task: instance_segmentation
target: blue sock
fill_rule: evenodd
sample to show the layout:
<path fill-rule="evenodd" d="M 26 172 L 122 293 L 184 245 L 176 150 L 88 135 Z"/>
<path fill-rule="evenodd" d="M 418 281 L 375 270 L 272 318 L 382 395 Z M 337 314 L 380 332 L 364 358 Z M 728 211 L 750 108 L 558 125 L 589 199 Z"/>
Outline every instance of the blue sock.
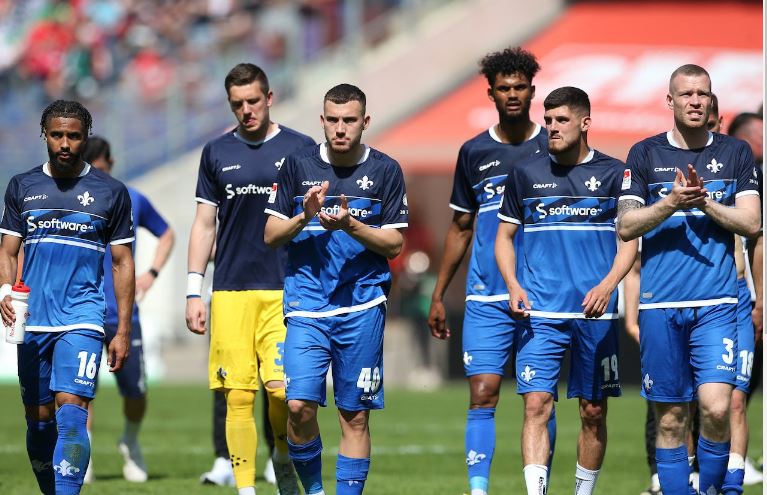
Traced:
<path fill-rule="evenodd" d="M 318 434 L 316 438 L 305 444 L 294 444 L 288 439 L 288 444 L 289 454 L 292 460 L 297 473 L 307 495 L 319 493 L 323 491 L 322 478 L 322 464 L 321 460 L 322 446 L 321 438 Z"/>
<path fill-rule="evenodd" d="M 549 456 L 547 465 L 548 469 L 547 473 L 549 476 L 552 471 L 553 460 L 556 442 L 556 432 L 557 428 L 556 421 L 555 407 L 552 407 L 551 414 L 547 424 L 547 429 L 550 443 Z"/>
<path fill-rule="evenodd" d="M 656 463 L 661 489 L 664 495 L 690 495 L 689 483 L 690 469 L 688 462 L 687 447 L 683 445 L 676 448 L 670 449 L 656 448 Z"/>
<path fill-rule="evenodd" d="M 740 468 L 734 469 L 728 469 L 724 477 L 724 481 L 722 487 L 722 493 L 725 495 L 739 495 L 743 493 L 743 487 L 745 470 Z"/>
<path fill-rule="evenodd" d="M 465 448 L 470 490 L 479 489 L 488 491 L 490 468 L 494 452 L 496 436 L 495 427 L 495 408 L 480 408 L 468 410 L 465 435 Z"/>
<path fill-rule="evenodd" d="M 697 456 L 700 472 L 700 481 L 699 489 L 701 493 L 706 493 L 711 485 L 715 488 L 717 494 L 721 490 L 728 464 L 729 458 L 730 442 L 717 443 L 706 439 L 700 434 L 698 441 Z"/>
<path fill-rule="evenodd" d="M 58 428 L 58 439 L 53 455 L 53 466 L 55 479 L 56 495 L 79 495 L 90 457 L 90 443 L 86 427 L 88 413 L 86 409 L 73 404 L 63 404 L 56 413 Z"/>
<path fill-rule="evenodd" d="M 339 454 L 337 459 L 336 470 L 336 480 L 337 478 L 336 491 L 336 495 L 361 495 L 363 491 L 370 465 L 370 458 L 349 458 Z"/>
<path fill-rule="evenodd" d="M 28 455 L 41 492 L 46 495 L 54 495 L 55 491 L 54 476 L 54 472 L 52 466 L 53 455 L 58 435 L 57 425 L 55 419 L 50 421 L 42 422 L 28 419 L 26 441 Z"/>

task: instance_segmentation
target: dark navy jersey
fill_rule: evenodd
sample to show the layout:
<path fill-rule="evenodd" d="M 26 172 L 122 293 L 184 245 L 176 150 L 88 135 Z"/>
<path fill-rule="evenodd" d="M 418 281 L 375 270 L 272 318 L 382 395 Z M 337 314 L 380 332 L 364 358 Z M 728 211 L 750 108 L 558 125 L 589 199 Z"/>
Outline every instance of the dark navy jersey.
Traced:
<path fill-rule="evenodd" d="M 263 241 L 266 216 L 263 212 L 277 179 L 277 175 L 288 155 L 303 147 L 315 144 L 311 138 L 286 127 L 281 127 L 261 142 L 247 142 L 233 130 L 206 144 L 202 153 L 195 200 L 218 207 L 218 223 L 213 290 L 279 290 L 283 287 L 285 256 L 284 249 L 271 249 Z"/>
<path fill-rule="evenodd" d="M 151 232 L 155 237 L 159 237 L 165 233 L 168 228 L 168 225 L 145 196 L 133 188 L 127 187 L 131 200 L 135 231 L 141 226 Z M 106 301 L 106 323 L 112 325 L 118 325 L 118 317 L 116 299 L 114 291 L 114 284 L 112 272 L 112 262 L 111 251 L 107 249 L 104 259 L 104 290 Z M 138 320 L 138 305 L 134 304 L 132 316 L 133 321 Z M 132 244 L 133 251 L 135 255 L 135 240 Z"/>
<path fill-rule="evenodd" d="M 131 243 L 134 239 L 130 197 L 125 185 L 87 164 L 79 177 L 68 179 L 53 179 L 48 163 L 11 178 L 5 197 L 5 207 L 0 228 L 2 234 L 20 237 L 24 244 L 24 258 L 22 278 L 31 289 L 27 331 L 56 332 L 77 329 L 91 329 L 103 332 L 105 309 L 105 297 L 102 289 L 104 253 L 110 245 Z"/>
<path fill-rule="evenodd" d="M 288 246 L 288 261 L 285 281 L 284 304 L 285 316 L 325 317 L 367 309 L 385 301 L 391 284 L 391 277 L 387 258 L 372 251 L 343 231 L 327 231 L 319 224 L 319 217 L 315 216 L 303 230 L 291 240 Z M 338 167 L 330 165 L 324 143 L 290 155 L 280 173 L 275 197 L 271 198 L 266 212 L 286 220 L 303 212 L 303 195 L 313 186 L 328 180 L 329 188 L 322 210 L 330 215 L 338 212 L 341 194 L 346 195 L 350 216 L 373 228 L 406 228 L 408 220 L 408 210 L 404 179 L 400 166 L 396 161 L 375 149 L 367 148 L 359 163 L 351 167 Z"/>
<path fill-rule="evenodd" d="M 532 308 L 530 315 L 549 318 L 584 318 L 582 303 L 586 293 L 601 282 L 611 269 L 617 250 L 615 222 L 624 164 L 620 161 L 593 149 L 584 161 L 575 166 L 560 165 L 548 154 L 525 161 L 512 169 L 498 216 L 503 221 L 521 225 L 524 232 L 524 246 L 521 257 L 517 255 L 517 269 L 522 286 L 527 291 Z M 617 293 L 613 293 L 602 319 L 617 319 Z"/>
<path fill-rule="evenodd" d="M 508 300 L 508 292 L 495 260 L 494 245 L 499 221 L 497 215 L 509 171 L 517 163 L 534 155 L 547 153 L 547 132 L 538 125 L 530 139 L 520 144 L 508 144 L 501 142 L 492 127 L 466 142 L 460 149 L 455 170 L 453 189 L 450 201 L 450 207 L 457 211 L 476 214 L 473 244 L 466 284 L 466 300 L 489 301 Z M 521 234 L 515 241 L 515 248 L 522 250 Z"/>
<path fill-rule="evenodd" d="M 734 236 L 697 208 L 677 212 L 643 236 L 639 309 L 679 307 L 694 307 L 737 302 L 736 270 L 734 260 Z M 621 199 L 633 199 L 648 207 L 662 199 L 671 191 L 677 167 L 687 176 L 687 165 L 691 163 L 704 182 L 710 198 L 726 206 L 734 206 L 736 197 L 758 193 L 758 179 L 753 156 L 747 143 L 726 135 L 711 133 L 707 145 L 699 149 L 688 150 L 679 148 L 670 131 L 643 140 L 631 148 L 623 178 Z"/>

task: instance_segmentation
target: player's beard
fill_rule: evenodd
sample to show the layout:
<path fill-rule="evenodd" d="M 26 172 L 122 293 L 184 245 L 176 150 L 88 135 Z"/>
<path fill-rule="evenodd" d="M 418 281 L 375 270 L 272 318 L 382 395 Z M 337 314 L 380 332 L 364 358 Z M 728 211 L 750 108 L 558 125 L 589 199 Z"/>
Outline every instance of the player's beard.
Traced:
<path fill-rule="evenodd" d="M 568 152 L 578 147 L 579 145 L 579 139 L 575 139 L 570 143 L 565 143 L 561 137 L 558 142 L 564 145 L 559 148 L 552 148 L 550 142 L 548 148 L 548 152 L 552 155 L 557 156 Z"/>
<path fill-rule="evenodd" d="M 81 165 L 81 154 L 69 151 L 71 158 L 68 163 L 63 163 L 58 160 L 55 152 L 49 147 L 47 148 L 49 159 L 49 163 L 51 168 L 56 171 L 57 174 L 62 175 L 70 175 Z"/>

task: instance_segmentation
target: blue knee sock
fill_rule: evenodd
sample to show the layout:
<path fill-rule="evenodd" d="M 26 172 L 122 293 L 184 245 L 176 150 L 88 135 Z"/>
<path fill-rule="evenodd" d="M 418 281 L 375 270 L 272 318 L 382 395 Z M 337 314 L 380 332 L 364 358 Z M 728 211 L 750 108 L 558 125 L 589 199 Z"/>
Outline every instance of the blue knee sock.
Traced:
<path fill-rule="evenodd" d="M 721 490 L 727 468 L 729 458 L 730 442 L 714 442 L 706 439 L 700 434 L 698 441 L 697 456 L 700 472 L 699 491 L 705 494 L 711 485 L 715 488 L 717 494 Z"/>
<path fill-rule="evenodd" d="M 42 422 L 28 419 L 26 441 L 28 455 L 41 492 L 46 495 L 54 495 L 55 491 L 54 476 L 54 472 L 52 466 L 53 455 L 58 435 L 57 427 L 55 419 L 50 421 Z"/>
<path fill-rule="evenodd" d="M 321 460 L 322 446 L 321 438 L 318 434 L 316 438 L 305 444 L 294 444 L 288 440 L 288 444 L 289 454 L 292 460 L 297 473 L 307 495 L 319 493 L 323 491 L 322 478 L 322 464 Z"/>
<path fill-rule="evenodd" d="M 547 428 L 550 446 L 549 452 L 549 456 L 547 465 L 548 469 L 547 473 L 550 478 L 550 474 L 552 471 L 552 467 L 555 448 L 556 440 L 556 428 L 557 430 L 555 409 L 553 406 L 552 408 L 551 414 L 547 424 Z"/>
<path fill-rule="evenodd" d="M 468 410 L 465 437 L 465 448 L 470 490 L 480 489 L 484 491 L 488 491 L 490 468 L 494 452 L 496 435 L 495 428 L 495 408 L 480 408 Z"/>
<path fill-rule="evenodd" d="M 370 458 L 349 458 L 339 454 L 336 466 L 336 480 L 337 478 L 336 491 L 336 495 L 361 495 L 363 491 L 370 465 Z"/>
<path fill-rule="evenodd" d="M 664 495 L 690 495 L 689 483 L 690 469 L 688 462 L 687 449 L 685 444 L 676 448 L 670 449 L 656 448 L 656 462 L 659 479 L 662 491 Z"/>
<path fill-rule="evenodd" d="M 58 409 L 56 416 L 58 427 L 58 440 L 53 455 L 53 463 L 56 491 L 56 495 L 79 495 L 90 457 L 90 443 L 86 427 L 88 414 L 87 409 L 71 404 L 64 404 Z"/>
<path fill-rule="evenodd" d="M 743 468 L 739 468 L 731 469 L 728 467 L 722 487 L 722 493 L 725 495 L 739 495 L 743 493 L 743 487 L 745 471 Z"/>

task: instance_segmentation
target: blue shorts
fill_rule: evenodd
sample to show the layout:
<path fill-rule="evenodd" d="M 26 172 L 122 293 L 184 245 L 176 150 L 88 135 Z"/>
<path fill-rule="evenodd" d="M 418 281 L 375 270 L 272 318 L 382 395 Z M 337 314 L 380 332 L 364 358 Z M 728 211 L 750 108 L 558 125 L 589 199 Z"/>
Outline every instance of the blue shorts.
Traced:
<path fill-rule="evenodd" d="M 517 321 L 512 319 L 508 301 L 484 302 L 470 300 L 466 302 L 462 334 L 462 344 L 464 369 L 467 377 L 485 373 L 503 376 L 505 367 L 513 350 Z"/>
<path fill-rule="evenodd" d="M 133 320 L 130 338 L 130 343 L 129 354 L 123 365 L 122 369 L 114 374 L 117 382 L 120 393 L 123 397 L 134 398 L 140 398 L 146 395 L 145 367 L 144 362 L 141 326 L 139 320 Z M 117 329 L 117 325 L 107 323 L 104 327 L 105 333 L 105 347 L 107 348 L 116 334 Z"/>
<path fill-rule="evenodd" d="M 55 392 L 64 392 L 91 399 L 95 396 L 95 385 L 101 358 L 104 335 L 97 331 L 88 329 L 79 329 L 60 332 L 26 332 L 23 344 L 18 346 L 18 372 L 23 405 L 41 405 L 53 402 Z"/>
<path fill-rule="evenodd" d="M 643 309 L 639 311 L 641 369 L 643 381 L 642 395 L 649 400 L 669 403 L 693 401 L 698 386 L 707 383 L 725 383 L 736 385 L 737 345 L 736 304 L 721 304 L 694 308 L 673 308 Z"/>
<path fill-rule="evenodd" d="M 319 318 L 291 317 L 287 319 L 287 331 L 284 348 L 284 364 L 287 400 L 302 400 L 315 402 L 324 407 L 326 403 L 326 375 L 331 364 L 335 403 L 339 409 L 350 411 L 381 409 L 384 405 L 383 372 L 383 337 L 385 317 L 385 304 L 365 310 L 336 316 Z"/>
<path fill-rule="evenodd" d="M 568 398 L 576 397 L 591 400 L 600 400 L 610 396 L 621 396 L 618 368 L 618 343 L 619 337 L 617 320 L 577 319 L 555 319 L 531 316 L 528 320 L 522 320 L 516 343 L 517 347 L 516 366 L 518 395 L 533 392 L 549 392 L 558 400 L 557 386 L 566 349 L 570 349 L 571 359 L 568 380 Z"/>
<path fill-rule="evenodd" d="M 736 377 L 736 389 L 748 394 L 750 393 L 750 383 L 754 357 L 755 345 L 755 339 L 754 328 L 751 313 L 752 309 L 751 298 L 751 294 L 745 277 L 738 279 L 737 329 L 737 343 L 738 355 Z"/>

